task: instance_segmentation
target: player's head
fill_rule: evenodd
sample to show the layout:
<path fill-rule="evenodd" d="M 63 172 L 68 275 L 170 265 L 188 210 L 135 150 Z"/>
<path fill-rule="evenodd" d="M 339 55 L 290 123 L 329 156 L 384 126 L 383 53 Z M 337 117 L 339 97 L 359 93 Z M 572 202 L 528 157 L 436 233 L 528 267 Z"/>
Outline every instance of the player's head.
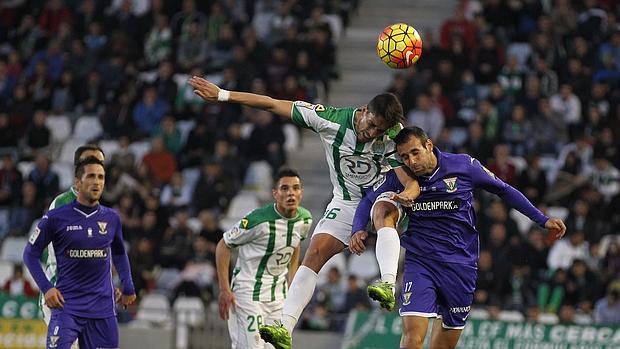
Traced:
<path fill-rule="evenodd" d="M 394 139 L 396 145 L 397 151 L 403 162 L 416 176 L 431 174 L 435 167 L 437 162 L 436 157 L 433 152 L 433 143 L 424 130 L 418 127 L 410 126 L 402 129 Z"/>
<path fill-rule="evenodd" d="M 103 162 L 105 159 L 105 155 L 102 149 L 98 145 L 92 144 L 86 144 L 77 148 L 74 154 L 74 166 L 77 166 L 80 161 L 85 159 L 89 157 L 94 157 Z"/>
<path fill-rule="evenodd" d="M 376 96 L 371 100 L 367 106 L 361 108 L 361 117 L 357 120 L 356 127 L 357 137 L 360 142 L 368 142 L 385 134 L 387 130 L 402 121 L 403 117 L 403 108 L 396 95 L 389 93 L 384 93 Z"/>
<path fill-rule="evenodd" d="M 79 201 L 85 201 L 91 204 L 97 203 L 103 192 L 105 181 L 105 171 L 103 162 L 94 156 L 91 156 L 79 161 L 75 169 L 75 188 L 77 189 Z"/>
<path fill-rule="evenodd" d="M 274 179 L 274 186 L 272 190 L 272 194 L 276 202 L 276 205 L 279 211 L 290 217 L 294 216 L 303 196 L 303 188 L 300 177 L 297 171 L 289 168 L 283 168 L 278 171 Z"/>

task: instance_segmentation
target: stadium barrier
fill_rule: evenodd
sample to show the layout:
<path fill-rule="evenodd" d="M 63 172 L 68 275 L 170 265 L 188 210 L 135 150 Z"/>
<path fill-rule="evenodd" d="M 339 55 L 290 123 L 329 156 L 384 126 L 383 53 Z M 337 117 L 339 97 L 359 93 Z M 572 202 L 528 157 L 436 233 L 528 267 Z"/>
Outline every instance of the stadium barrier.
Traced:
<path fill-rule="evenodd" d="M 509 322 L 490 320 L 481 320 L 469 319 L 456 349 L 584 349 L 620 349 L 620 326 L 581 325 L 565 324 L 550 325 L 526 322 Z M 378 312 L 352 312 L 349 317 L 343 343 L 341 349 L 369 349 L 398 348 L 401 334 L 401 320 L 397 313 L 386 313 Z M 427 335 L 425 345 L 427 349 L 430 336 Z"/>
<path fill-rule="evenodd" d="M 21 296 L 13 297 L 0 292 L 0 348 L 7 349 L 35 349 L 45 347 L 47 329 L 44 323 L 39 316 L 37 301 L 38 300 Z"/>

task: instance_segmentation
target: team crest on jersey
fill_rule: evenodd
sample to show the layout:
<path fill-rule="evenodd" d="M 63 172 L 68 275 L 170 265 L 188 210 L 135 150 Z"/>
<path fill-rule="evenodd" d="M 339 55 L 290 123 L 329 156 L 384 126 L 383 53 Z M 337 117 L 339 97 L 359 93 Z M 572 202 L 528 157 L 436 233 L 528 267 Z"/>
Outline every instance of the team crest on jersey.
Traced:
<path fill-rule="evenodd" d="M 99 221 L 97 223 L 99 227 L 99 234 L 103 235 L 107 234 L 107 222 Z"/>
<path fill-rule="evenodd" d="M 40 230 L 39 227 L 35 227 L 35 228 L 29 239 L 29 243 L 33 246 L 37 239 L 40 234 Z"/>
<path fill-rule="evenodd" d="M 403 294 L 403 301 L 402 305 L 404 305 L 405 306 L 410 304 L 411 302 L 411 298 L 412 292 L 407 292 Z"/>
<path fill-rule="evenodd" d="M 447 178 L 443 179 L 443 180 L 447 187 L 447 190 L 445 190 L 449 193 L 452 193 L 456 191 L 457 189 L 457 185 L 456 180 L 457 182 L 457 177 L 450 177 L 452 178 Z"/>
<path fill-rule="evenodd" d="M 49 343 L 50 341 L 49 348 L 56 348 L 58 344 L 59 336 L 53 335 L 49 337 Z"/>
<path fill-rule="evenodd" d="M 249 223 L 248 219 L 244 218 L 242 219 L 241 219 L 240 223 L 240 227 L 243 227 L 241 228 L 246 229 Z"/>
<path fill-rule="evenodd" d="M 386 146 L 384 142 L 380 139 L 376 139 L 372 144 L 371 149 L 374 154 L 384 154 L 385 152 Z"/>

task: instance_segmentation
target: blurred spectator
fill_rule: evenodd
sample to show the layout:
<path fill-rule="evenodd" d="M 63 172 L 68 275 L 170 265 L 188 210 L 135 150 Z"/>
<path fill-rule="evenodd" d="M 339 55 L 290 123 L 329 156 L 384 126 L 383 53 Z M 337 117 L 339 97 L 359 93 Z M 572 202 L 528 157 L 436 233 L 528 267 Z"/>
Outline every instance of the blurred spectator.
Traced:
<path fill-rule="evenodd" d="M 190 204 L 192 196 L 192 189 L 190 185 L 186 184 L 182 175 L 180 172 L 174 172 L 169 183 L 164 186 L 161 193 L 160 199 L 162 207 L 166 208 L 173 212 L 182 207 L 185 207 Z"/>
<path fill-rule="evenodd" d="M 225 175 L 220 164 L 216 162 L 209 162 L 203 166 L 200 177 L 194 189 L 192 201 L 192 206 L 196 212 L 202 211 L 204 209 L 213 209 L 220 211 L 227 207 L 232 195 L 233 186 L 231 184 L 231 179 Z"/>
<path fill-rule="evenodd" d="M 183 269 L 186 263 L 189 259 L 191 255 L 193 236 L 194 234 L 188 225 L 189 216 L 187 210 L 178 210 L 174 215 L 170 226 L 165 231 L 161 242 L 159 254 L 160 256 L 160 263 L 162 267 L 167 268 Z"/>
<path fill-rule="evenodd" d="M 155 22 L 147 36 L 144 49 L 144 53 L 147 63 L 151 66 L 155 66 L 164 60 L 170 58 L 172 51 L 173 38 L 171 29 L 168 22 L 168 17 L 164 14 L 158 12 L 155 16 Z"/>
<path fill-rule="evenodd" d="M 501 288 L 503 285 L 503 279 L 497 274 L 493 264 L 493 258 L 489 250 L 480 250 L 478 265 L 478 276 L 475 289 L 473 304 L 484 306 L 499 303 L 502 296 Z"/>
<path fill-rule="evenodd" d="M 445 49 L 449 49 L 454 36 L 460 36 L 464 42 L 465 46 L 468 51 L 476 49 L 476 30 L 474 25 L 469 21 L 465 17 L 463 10 L 460 6 L 456 6 L 450 18 L 445 21 L 441 26 L 440 31 L 440 37 L 441 47 Z"/>
<path fill-rule="evenodd" d="M 133 110 L 133 119 L 141 133 L 145 135 L 151 135 L 152 133 L 159 124 L 168 110 L 168 104 L 157 95 L 157 90 L 153 87 L 147 87 L 144 91 L 142 100 L 136 104 Z"/>
<path fill-rule="evenodd" d="M 161 124 L 154 130 L 153 135 L 156 137 L 161 137 L 164 142 L 166 150 L 174 154 L 178 154 L 183 146 L 182 140 L 181 133 L 178 127 L 177 127 L 175 119 L 170 115 L 166 115 L 162 120 Z"/>
<path fill-rule="evenodd" d="M 34 151 L 36 151 L 46 147 L 50 144 L 51 138 L 51 134 L 49 129 L 45 123 L 47 118 L 47 113 L 43 110 L 37 110 L 34 115 L 32 123 L 29 127 L 26 136 L 26 145 Z"/>
<path fill-rule="evenodd" d="M 2 156 L 2 160 L 0 168 L 0 207 L 5 206 L 10 206 L 10 204 L 18 201 L 20 197 L 20 192 L 23 180 L 21 172 L 16 167 L 15 161 L 10 153 Z"/>
<path fill-rule="evenodd" d="M 30 181 L 36 186 L 37 199 L 46 203 L 50 202 L 55 197 L 59 190 L 59 179 L 58 174 L 51 169 L 51 161 L 47 155 L 43 153 L 36 154 L 35 162 L 35 166 L 29 174 L 27 179 Z"/>
<path fill-rule="evenodd" d="M 215 252 L 217 244 L 222 237 L 223 236 L 223 232 L 218 225 L 217 217 L 213 213 L 212 211 L 207 210 L 203 210 L 198 213 L 198 218 L 201 225 L 201 229 L 199 235 L 205 238 L 206 242 L 206 248 L 209 254 L 208 259 L 213 263 L 215 263 Z"/>
<path fill-rule="evenodd" d="M 173 174 L 177 169 L 176 159 L 172 153 L 165 148 L 164 140 L 160 137 L 154 137 L 151 141 L 151 150 L 143 156 L 142 162 L 148 170 L 148 173 L 158 186 L 169 183 Z"/>
<path fill-rule="evenodd" d="M 552 95 L 550 99 L 550 104 L 553 111 L 562 117 L 569 130 L 571 137 L 574 137 L 577 133 L 581 123 L 581 103 L 577 96 L 573 92 L 572 86 L 565 84 L 560 86 L 559 93 Z"/>
<path fill-rule="evenodd" d="M 510 154 L 516 156 L 523 156 L 528 153 L 529 153 L 533 145 L 531 142 L 531 135 L 533 131 L 531 122 L 526 117 L 526 110 L 523 105 L 518 104 L 513 106 L 511 118 L 504 123 L 502 135 L 503 140 L 510 146 Z"/>
<path fill-rule="evenodd" d="M 574 259 L 568 271 L 568 280 L 566 286 L 566 302 L 587 313 L 592 312 L 595 300 L 596 300 L 601 292 L 595 274 L 589 269 L 584 261 L 579 259 Z"/>
<path fill-rule="evenodd" d="M 30 283 L 25 277 L 23 272 L 23 268 L 21 264 L 15 264 L 13 267 L 13 272 L 10 278 L 4 283 L 3 287 L 3 291 L 7 294 L 13 297 L 24 296 L 31 298 L 37 297 L 38 291 L 34 289 Z"/>
<path fill-rule="evenodd" d="M 10 211 L 9 224 L 9 234 L 17 236 L 27 236 L 34 220 L 40 218 L 43 212 L 44 205 L 42 200 L 37 197 L 37 188 L 34 182 L 26 181 L 21 185 L 21 196 L 19 201 L 13 202 L 13 205 Z"/>
<path fill-rule="evenodd" d="M 574 231 L 570 231 L 568 235 L 568 239 L 557 240 L 551 248 L 550 247 L 547 263 L 549 269 L 554 270 L 559 269 L 568 270 L 574 260 L 579 259 L 584 260 L 588 259 L 589 255 L 588 243 L 585 240 L 585 235 L 583 230 L 576 230 Z"/>
<path fill-rule="evenodd" d="M 533 119 L 533 140 L 535 144 L 535 151 L 540 154 L 547 154 L 555 156 L 560 150 L 561 144 L 565 143 L 567 138 L 567 129 L 566 125 L 563 121 L 562 116 L 552 111 L 548 98 L 541 98 L 538 102 L 538 108 Z"/>
<path fill-rule="evenodd" d="M 205 29 L 196 18 L 189 23 L 187 30 L 182 33 L 179 42 L 177 52 L 177 61 L 181 70 L 188 71 L 195 66 L 200 66 L 207 60 L 209 49 L 207 38 L 205 34 Z"/>
<path fill-rule="evenodd" d="M 18 135 L 15 129 L 10 125 L 10 121 L 9 116 L 5 113 L 0 113 L 0 151 L 4 152 L 9 149 L 2 149 L 5 148 L 17 148 L 18 144 Z"/>
<path fill-rule="evenodd" d="M 346 309 L 345 301 L 348 301 L 348 295 L 343 288 L 342 277 L 340 271 L 337 267 L 333 267 L 328 271 L 327 282 L 318 287 L 316 298 L 322 304 L 324 304 L 331 313 L 339 313 L 343 311 L 347 311 L 351 309 Z"/>
<path fill-rule="evenodd" d="M 493 152 L 493 157 L 488 167 L 491 172 L 492 172 L 499 178 L 511 185 L 516 185 L 517 175 L 517 171 L 515 165 L 511 162 L 510 157 L 510 148 L 507 144 L 499 143 L 494 147 Z"/>
<path fill-rule="evenodd" d="M 527 263 L 532 271 L 532 277 L 534 282 L 540 282 L 546 278 L 548 254 L 549 250 L 546 245 L 544 236 L 545 233 L 537 227 L 532 227 L 527 234 L 527 242 L 524 249 L 524 253 Z"/>
<path fill-rule="evenodd" d="M 255 124 L 247 143 L 252 145 L 247 151 L 248 161 L 258 161 L 265 160 L 275 169 L 280 168 L 286 161 L 285 154 L 283 147 L 285 140 L 281 125 L 269 111 L 255 111 L 254 118 Z"/>
<path fill-rule="evenodd" d="M 620 289 L 618 282 L 614 282 L 608 287 L 606 296 L 596 302 L 595 308 L 593 313 L 594 323 L 599 324 L 612 325 L 616 325 L 620 324 Z"/>
<path fill-rule="evenodd" d="M 549 281 L 540 284 L 537 290 L 537 302 L 539 311 L 543 313 L 557 313 L 563 303 L 566 291 L 567 273 L 564 269 L 557 269 L 552 273 Z"/>
<path fill-rule="evenodd" d="M 528 157 L 527 162 L 527 166 L 521 173 L 518 178 L 518 186 L 529 200 L 535 203 L 541 202 L 546 194 L 547 188 L 547 183 L 546 172 L 541 168 L 540 161 L 540 156 L 535 154 Z"/>
<path fill-rule="evenodd" d="M 359 281 L 355 275 L 349 275 L 347 282 L 347 287 L 345 295 L 344 311 L 348 312 L 352 310 L 369 310 L 371 306 L 369 299 L 362 288 L 359 287 Z"/>
<path fill-rule="evenodd" d="M 620 171 L 612 165 L 610 161 L 601 154 L 594 154 L 594 167 L 592 172 L 590 175 L 590 182 L 603 196 L 606 202 L 610 202 L 611 198 L 620 193 Z"/>
<path fill-rule="evenodd" d="M 428 94 L 423 93 L 418 95 L 416 102 L 416 107 L 408 113 L 407 118 L 408 124 L 415 125 L 425 130 L 431 139 L 437 139 L 445 123 L 445 118 L 440 108 L 437 107 L 432 101 Z"/>
<path fill-rule="evenodd" d="M 131 265 L 132 277 L 136 291 L 136 294 L 140 295 L 144 291 L 148 292 L 154 287 L 155 282 L 153 273 L 153 269 L 156 264 L 155 251 L 153 241 L 147 238 L 141 238 L 132 243 L 128 254 L 131 261 Z"/>
<path fill-rule="evenodd" d="M 128 173 L 132 173 L 134 169 L 136 161 L 134 153 L 129 148 L 130 144 L 128 136 L 125 135 L 118 138 L 119 148 L 115 152 L 111 154 L 110 159 L 110 164 L 117 166 L 121 170 Z"/>

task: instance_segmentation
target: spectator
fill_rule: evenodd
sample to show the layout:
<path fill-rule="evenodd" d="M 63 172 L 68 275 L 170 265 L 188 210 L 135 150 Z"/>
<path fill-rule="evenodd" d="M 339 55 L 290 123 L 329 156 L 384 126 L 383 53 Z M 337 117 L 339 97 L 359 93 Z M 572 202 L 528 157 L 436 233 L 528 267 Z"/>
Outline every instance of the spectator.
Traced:
<path fill-rule="evenodd" d="M 428 94 L 423 93 L 418 96 L 416 102 L 416 108 L 407 114 L 407 120 L 409 124 L 417 125 L 426 131 L 430 137 L 434 139 L 438 138 L 440 133 L 443 128 L 445 123 L 445 119 L 441 109 L 434 105 Z"/>
<path fill-rule="evenodd" d="M 247 151 L 249 161 L 258 161 L 265 160 L 275 169 L 281 167 L 286 162 L 283 146 L 285 140 L 281 125 L 273 116 L 270 112 L 261 110 L 254 113 L 255 126 L 250 135 L 247 143 L 252 145 Z"/>
<path fill-rule="evenodd" d="M 29 174 L 27 179 L 30 181 L 36 186 L 37 199 L 46 202 L 50 202 L 59 191 L 59 178 L 56 172 L 51 169 L 51 162 L 48 156 L 43 153 L 36 154 L 35 162 L 35 166 Z"/>
<path fill-rule="evenodd" d="M 171 213 L 174 212 L 178 209 L 185 207 L 190 204 L 192 195 L 192 189 L 190 185 L 186 184 L 182 175 L 180 172 L 173 172 L 170 183 L 165 185 L 162 190 L 160 199 L 162 207 L 169 209 Z"/>
<path fill-rule="evenodd" d="M 585 236 L 584 231 L 580 230 L 570 231 L 569 234 L 568 239 L 559 240 L 554 243 L 549 252 L 547 263 L 549 269 L 554 270 L 559 269 L 568 270 L 574 260 L 578 259 L 585 260 L 589 258 L 589 251 L 588 244 L 585 240 Z"/>
<path fill-rule="evenodd" d="M 369 310 L 371 306 L 369 299 L 362 288 L 359 287 L 359 281 L 355 275 L 351 275 L 348 277 L 347 288 L 345 298 L 344 310 L 348 312 L 352 310 Z"/>
<path fill-rule="evenodd" d="M 195 211 L 201 211 L 205 209 L 221 211 L 228 206 L 229 201 L 232 197 L 231 192 L 232 187 L 230 182 L 230 178 L 227 178 L 223 172 L 221 164 L 214 162 L 209 162 L 203 166 L 201 175 L 194 190 L 192 201 L 192 205 Z"/>
<path fill-rule="evenodd" d="M 564 121 L 568 126 L 571 137 L 575 136 L 581 124 L 581 103 L 577 96 L 573 92 L 572 85 L 564 84 L 560 86 L 559 93 L 552 95 L 550 99 L 550 104 L 553 111 L 559 115 L 561 115 Z"/>
<path fill-rule="evenodd" d="M 201 26 L 198 19 L 193 19 L 189 24 L 188 29 L 181 34 L 177 51 L 177 61 L 181 70 L 188 71 L 193 67 L 202 65 L 208 58 L 209 47 L 207 39 L 204 32 L 205 28 Z"/>
<path fill-rule="evenodd" d="M 612 165 L 610 161 L 601 154 L 595 154 L 594 159 L 594 167 L 592 172 L 590 175 L 590 182 L 603 196 L 606 202 L 609 202 L 616 195 L 620 193 L 620 171 Z"/>
<path fill-rule="evenodd" d="M 500 143 L 495 146 L 493 150 L 494 155 L 489 165 L 489 170 L 495 174 L 498 177 L 507 183 L 512 185 L 516 185 L 517 173 L 516 168 L 510 159 L 510 149 L 508 145 Z"/>
<path fill-rule="evenodd" d="M 168 17 L 164 14 L 158 12 L 155 16 L 155 22 L 149 33 L 148 32 L 144 49 L 144 53 L 147 63 L 152 67 L 156 66 L 161 62 L 167 59 L 169 59 L 172 53 L 172 47 L 173 41 L 172 32 L 168 22 Z"/>
<path fill-rule="evenodd" d="M 529 153 L 533 145 L 531 142 L 531 135 L 533 131 L 531 122 L 526 117 L 526 110 L 523 105 L 517 105 L 513 106 L 510 120 L 508 120 L 504 123 L 503 132 L 503 139 L 510 147 L 510 154 L 517 156 L 523 156 Z"/>
<path fill-rule="evenodd" d="M 13 272 L 10 278 L 4 283 L 3 287 L 3 291 L 7 294 L 13 297 L 25 296 L 31 298 L 35 298 L 38 293 L 37 291 L 24 276 L 22 264 L 15 264 L 13 267 Z"/>
<path fill-rule="evenodd" d="M 26 144 L 34 151 L 40 150 L 50 145 L 51 137 L 50 131 L 45 123 L 47 118 L 47 113 L 43 110 L 37 110 L 34 115 L 32 122 L 28 129 L 26 137 Z"/>
<path fill-rule="evenodd" d="M 158 97 L 156 89 L 153 87 L 147 87 L 144 92 L 142 100 L 135 105 L 133 112 L 133 119 L 141 133 L 145 135 L 151 135 L 152 133 L 160 123 L 164 116 L 168 110 L 168 104 L 163 100 Z"/>
<path fill-rule="evenodd" d="M 21 187 L 23 181 L 21 172 L 16 167 L 15 161 L 10 153 L 2 156 L 2 161 L 0 169 L 0 207 L 6 206 L 10 206 L 10 204 L 19 200 Z"/>
<path fill-rule="evenodd" d="M 149 152 L 143 156 L 142 162 L 146 167 L 151 177 L 155 182 L 156 186 L 160 186 L 169 183 L 175 170 L 176 172 L 177 166 L 174 155 L 165 148 L 164 140 L 160 137 L 154 137 L 151 142 L 151 148 Z"/>
<path fill-rule="evenodd" d="M 620 324 L 620 289 L 618 282 L 614 282 L 608 287 L 606 296 L 596 302 L 593 318 L 594 318 L 594 323 L 608 325 L 616 325 Z"/>
<path fill-rule="evenodd" d="M 24 181 L 21 187 L 21 196 L 19 201 L 13 203 L 13 205 L 10 211 L 9 224 L 9 234 L 16 236 L 27 236 L 32 224 L 35 219 L 40 218 L 43 212 L 43 201 L 37 197 L 37 188 L 34 182 L 28 181 Z"/>
<path fill-rule="evenodd" d="M 155 137 L 161 137 L 164 142 L 166 150 L 174 154 L 178 154 L 183 147 L 181 132 L 177 126 L 175 119 L 170 115 L 166 115 L 162 120 L 161 124 L 157 127 L 153 133 Z"/>

